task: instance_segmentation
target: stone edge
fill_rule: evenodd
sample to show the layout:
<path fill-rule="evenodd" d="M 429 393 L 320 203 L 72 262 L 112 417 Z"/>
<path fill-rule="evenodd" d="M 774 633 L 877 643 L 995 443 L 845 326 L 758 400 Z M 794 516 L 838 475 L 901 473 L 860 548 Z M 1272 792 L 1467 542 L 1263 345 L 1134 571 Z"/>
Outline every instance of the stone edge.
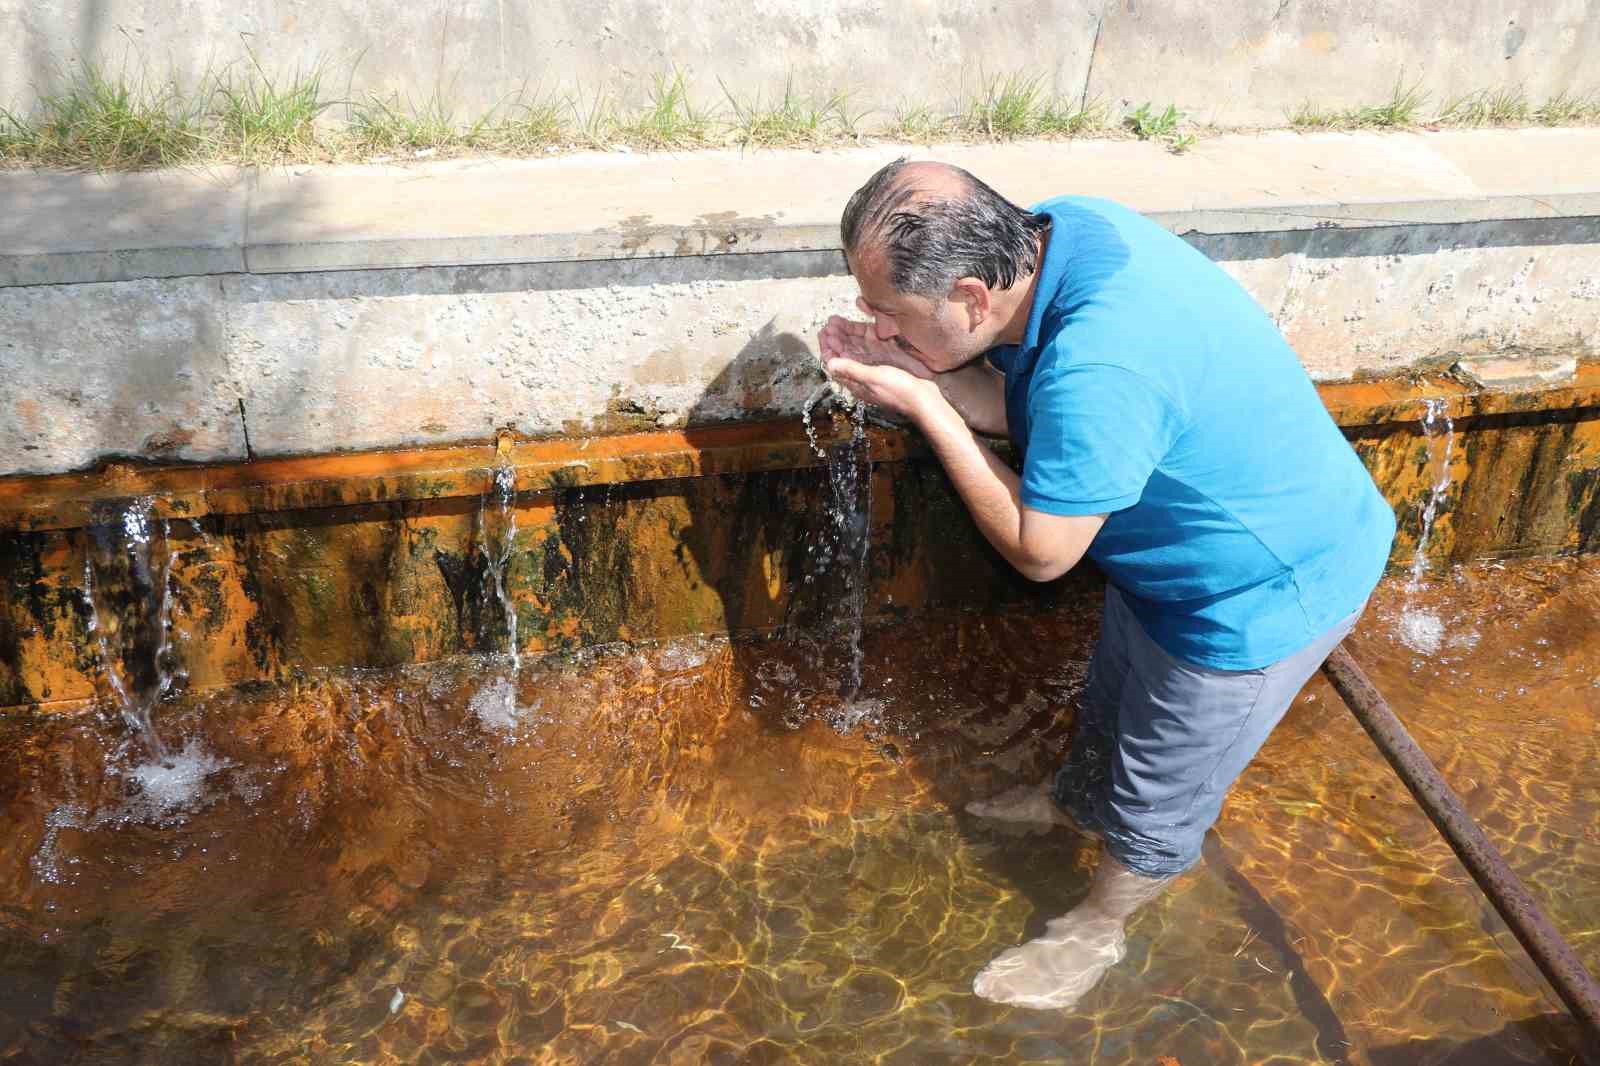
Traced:
<path fill-rule="evenodd" d="M 724 225 L 662 225 L 646 236 L 618 231 L 437 235 L 406 238 L 342 236 L 321 240 L 256 244 L 248 238 L 249 226 L 238 242 L 187 243 L 157 229 L 138 247 L 83 249 L 61 248 L 0 255 L 0 288 L 231 274 L 268 274 L 550 262 L 555 263 L 826 251 L 839 251 L 835 221 L 756 224 L 742 219 L 735 231 Z M 1150 218 L 1179 235 L 1217 236 L 1383 227 L 1581 219 L 1600 216 L 1600 191 L 1545 195 L 1516 195 L 1351 202 L 1316 202 L 1148 212 Z"/>

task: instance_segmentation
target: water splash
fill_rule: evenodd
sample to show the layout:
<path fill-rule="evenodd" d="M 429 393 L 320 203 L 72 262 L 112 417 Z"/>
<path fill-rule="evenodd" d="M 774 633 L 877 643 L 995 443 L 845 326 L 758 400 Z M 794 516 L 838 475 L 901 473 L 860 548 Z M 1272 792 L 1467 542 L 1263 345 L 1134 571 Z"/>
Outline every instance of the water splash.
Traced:
<path fill-rule="evenodd" d="M 198 739 L 189 739 L 181 750 L 155 762 L 133 765 L 125 775 L 138 785 L 138 791 L 116 813 L 115 821 L 135 821 L 156 824 L 168 824 L 195 807 L 204 794 L 206 779 L 211 775 L 228 767 L 231 763 L 208 752 Z"/>
<path fill-rule="evenodd" d="M 816 407 L 825 399 L 832 398 L 837 402 L 839 398 L 839 388 L 830 379 L 823 382 L 813 391 L 802 406 L 802 422 L 810 448 L 816 456 L 824 461 L 828 461 L 828 454 L 822 447 L 819 442 L 814 420 Z"/>
<path fill-rule="evenodd" d="M 843 651 L 844 661 L 837 666 L 839 706 L 827 713 L 827 719 L 841 734 L 876 716 L 876 706 L 856 706 L 864 668 L 863 638 L 871 509 L 871 469 L 866 432 L 866 405 L 850 398 L 828 382 L 814 393 L 805 408 L 807 433 L 813 448 L 825 461 L 828 487 L 826 511 L 827 525 L 820 539 L 809 548 L 810 572 L 803 578 L 807 584 L 826 583 L 817 587 L 820 597 L 819 630 L 829 648 L 819 648 L 819 663 Z M 812 415 L 820 401 L 831 396 L 850 422 L 850 437 L 824 446 L 818 442 Z"/>
<path fill-rule="evenodd" d="M 832 516 L 841 560 L 847 568 L 844 581 L 846 595 L 836 627 L 847 641 L 849 657 L 846 675 L 841 685 L 841 696 L 848 705 L 855 700 L 861 684 L 864 659 L 862 644 L 867 577 L 866 567 L 870 538 L 871 472 L 865 429 L 865 405 L 857 403 L 849 408 L 852 430 L 850 442 L 834 446 L 829 452 L 829 479 L 832 492 Z"/>
<path fill-rule="evenodd" d="M 1405 591 L 1406 604 L 1402 609 L 1399 632 L 1402 642 L 1415 651 L 1430 656 L 1437 653 L 1444 641 L 1445 625 L 1436 613 L 1416 606 L 1409 601 L 1423 586 L 1423 579 L 1428 567 L 1427 550 L 1439 508 L 1447 495 L 1450 485 L 1450 462 L 1454 439 L 1454 427 L 1444 398 L 1429 398 L 1426 402 L 1422 427 L 1428 446 L 1429 465 L 1437 470 L 1420 514 L 1419 533 Z"/>

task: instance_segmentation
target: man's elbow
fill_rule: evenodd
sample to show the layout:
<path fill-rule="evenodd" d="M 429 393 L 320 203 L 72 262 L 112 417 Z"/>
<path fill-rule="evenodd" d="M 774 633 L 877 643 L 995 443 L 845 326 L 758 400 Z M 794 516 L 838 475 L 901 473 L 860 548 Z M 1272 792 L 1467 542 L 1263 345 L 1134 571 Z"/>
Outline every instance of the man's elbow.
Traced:
<path fill-rule="evenodd" d="M 1015 569 L 1030 581 L 1041 583 L 1052 581 L 1064 575 L 1074 567 L 1081 556 L 1080 552 L 1069 557 L 1025 557 L 1014 561 Z"/>

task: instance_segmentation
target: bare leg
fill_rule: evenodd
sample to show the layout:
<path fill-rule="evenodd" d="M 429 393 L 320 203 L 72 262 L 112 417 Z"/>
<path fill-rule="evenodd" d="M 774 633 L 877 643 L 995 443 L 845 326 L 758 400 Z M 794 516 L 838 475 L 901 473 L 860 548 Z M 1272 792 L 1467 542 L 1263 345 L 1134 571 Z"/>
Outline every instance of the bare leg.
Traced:
<path fill-rule="evenodd" d="M 1125 955 L 1125 922 L 1140 906 L 1160 895 L 1172 879 L 1143 877 L 1103 852 L 1086 899 L 1065 916 L 1048 921 L 1045 935 L 999 955 L 975 977 L 974 993 L 995 1002 L 1040 1009 L 1062 1009 L 1072 1006 L 1099 981 L 1105 972 Z"/>

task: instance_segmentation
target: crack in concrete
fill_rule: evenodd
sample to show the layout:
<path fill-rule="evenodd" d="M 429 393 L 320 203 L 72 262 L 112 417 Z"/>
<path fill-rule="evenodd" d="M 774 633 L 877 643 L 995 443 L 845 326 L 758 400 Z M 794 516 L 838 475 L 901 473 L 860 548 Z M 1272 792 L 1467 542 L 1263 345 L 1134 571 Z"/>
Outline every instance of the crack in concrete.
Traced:
<path fill-rule="evenodd" d="M 250 439 L 245 403 L 243 397 L 237 397 L 237 403 L 243 434 L 247 462 L 253 462 L 255 458 Z"/>
<path fill-rule="evenodd" d="M 1080 100 L 1080 114 L 1086 109 L 1093 68 L 1101 38 L 1105 17 L 1103 9 L 1097 18 L 1096 28 L 1086 69 Z"/>

